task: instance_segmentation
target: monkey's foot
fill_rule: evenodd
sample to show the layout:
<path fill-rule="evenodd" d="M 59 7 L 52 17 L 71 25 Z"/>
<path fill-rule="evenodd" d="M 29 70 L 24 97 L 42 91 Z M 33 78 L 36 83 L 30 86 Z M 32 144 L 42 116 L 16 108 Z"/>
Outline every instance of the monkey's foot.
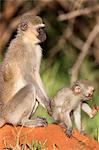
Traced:
<path fill-rule="evenodd" d="M 42 126 L 46 127 L 48 124 L 45 118 L 38 117 L 34 119 L 36 119 L 36 126 L 38 127 Z"/>
<path fill-rule="evenodd" d="M 67 128 L 65 124 L 63 123 L 59 123 L 60 126 L 65 129 Z"/>
<path fill-rule="evenodd" d="M 72 128 L 67 128 L 66 132 L 65 130 L 66 135 L 70 138 L 72 135 Z"/>
<path fill-rule="evenodd" d="M 20 125 L 22 125 L 26 127 L 43 127 L 41 126 L 46 127 L 48 124 L 45 118 L 41 118 L 37 117 L 38 118 L 28 119 L 23 119 Z"/>

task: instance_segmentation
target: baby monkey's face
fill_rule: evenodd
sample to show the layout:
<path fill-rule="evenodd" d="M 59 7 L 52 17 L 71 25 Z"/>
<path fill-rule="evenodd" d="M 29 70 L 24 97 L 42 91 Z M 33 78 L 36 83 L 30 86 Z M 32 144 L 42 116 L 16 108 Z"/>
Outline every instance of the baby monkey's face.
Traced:
<path fill-rule="evenodd" d="M 94 91 L 94 87 L 92 86 L 88 86 L 88 88 L 86 90 L 85 94 L 86 100 L 91 100 L 93 96 Z"/>
<path fill-rule="evenodd" d="M 84 101 L 85 100 L 91 100 L 93 96 L 94 91 L 94 87 L 86 80 L 80 80 L 82 81 L 77 81 L 75 82 L 74 91 L 77 95 L 78 94 L 82 95 Z"/>

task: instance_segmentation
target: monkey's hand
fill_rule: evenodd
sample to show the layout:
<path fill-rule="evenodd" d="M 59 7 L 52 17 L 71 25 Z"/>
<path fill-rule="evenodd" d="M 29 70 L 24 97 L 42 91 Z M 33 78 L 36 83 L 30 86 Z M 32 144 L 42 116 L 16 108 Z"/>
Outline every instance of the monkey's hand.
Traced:
<path fill-rule="evenodd" d="M 92 109 L 92 117 L 90 118 L 92 118 L 96 115 L 97 111 L 97 106 L 94 106 Z"/>

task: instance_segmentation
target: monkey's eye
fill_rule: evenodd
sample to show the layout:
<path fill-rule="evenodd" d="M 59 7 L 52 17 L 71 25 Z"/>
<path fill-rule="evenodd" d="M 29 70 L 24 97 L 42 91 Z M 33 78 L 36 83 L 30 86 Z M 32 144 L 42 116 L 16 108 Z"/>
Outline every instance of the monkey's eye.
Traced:
<path fill-rule="evenodd" d="M 28 24 L 24 22 L 22 22 L 20 26 L 20 28 L 22 31 L 26 31 L 28 26 Z"/>
<path fill-rule="evenodd" d="M 93 89 L 93 94 L 95 90 L 96 89 Z"/>

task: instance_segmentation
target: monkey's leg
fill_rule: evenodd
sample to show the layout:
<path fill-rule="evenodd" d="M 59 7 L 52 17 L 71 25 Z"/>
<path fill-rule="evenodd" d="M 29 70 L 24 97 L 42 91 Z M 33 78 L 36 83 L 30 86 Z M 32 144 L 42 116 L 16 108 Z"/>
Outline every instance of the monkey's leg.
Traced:
<path fill-rule="evenodd" d="M 69 137 L 71 137 L 72 133 L 72 124 L 70 116 L 70 112 L 64 112 L 63 117 L 64 115 L 63 120 L 64 122 L 67 127 L 66 131 L 66 135 Z"/>
<path fill-rule="evenodd" d="M 37 117 L 38 118 L 29 119 L 27 118 L 23 118 L 20 124 L 21 125 L 25 126 L 26 127 L 34 127 L 47 126 L 47 124 L 46 119 Z"/>
<path fill-rule="evenodd" d="M 79 106 L 75 109 L 73 113 L 74 117 L 75 124 L 78 130 L 81 132 L 81 104 L 79 104 Z"/>
<path fill-rule="evenodd" d="M 57 108 L 59 107 L 53 109 L 53 115 L 52 115 L 55 121 L 58 122 L 61 120 L 61 114 L 60 116 L 61 112 L 61 108 Z"/>
<path fill-rule="evenodd" d="M 88 114 L 91 119 L 93 117 L 92 110 L 87 103 L 82 103 L 82 107 L 81 105 L 82 110 Z"/>
<path fill-rule="evenodd" d="M 5 116 L 7 122 L 12 124 L 15 125 L 22 125 L 28 127 L 44 126 L 46 125 L 46 121 L 45 120 L 40 118 L 41 119 L 36 118 L 32 120 L 31 118 L 31 120 L 29 119 L 34 108 L 35 108 L 36 102 L 36 96 L 35 87 L 31 84 L 29 85 L 27 85 L 19 91 L 7 105 Z"/>

